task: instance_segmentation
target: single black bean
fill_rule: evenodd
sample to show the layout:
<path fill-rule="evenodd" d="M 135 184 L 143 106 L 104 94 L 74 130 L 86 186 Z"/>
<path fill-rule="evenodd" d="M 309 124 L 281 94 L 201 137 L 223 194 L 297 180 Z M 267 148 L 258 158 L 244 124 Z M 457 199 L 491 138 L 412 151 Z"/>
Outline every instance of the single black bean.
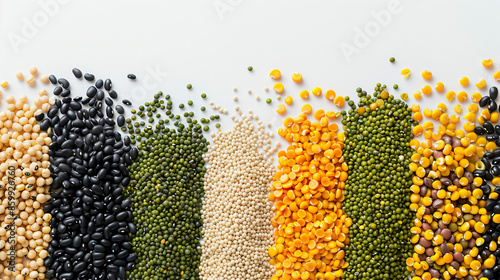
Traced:
<path fill-rule="evenodd" d="M 103 83 L 104 84 L 102 79 L 98 79 L 95 83 L 96 88 L 97 88 L 99 89 L 103 87 Z"/>
<path fill-rule="evenodd" d="M 103 100 L 104 98 L 104 92 L 102 90 L 98 90 L 96 96 L 97 99 L 99 100 Z"/>
<path fill-rule="evenodd" d="M 60 95 L 61 95 L 61 94 L 63 90 L 64 89 L 60 86 L 58 86 L 54 88 L 53 93 L 53 94 L 57 96 Z"/>
<path fill-rule="evenodd" d="M 81 78 L 82 77 L 82 73 L 81 70 L 80 70 L 77 68 L 73 68 L 72 71 L 73 75 L 77 78 Z"/>
<path fill-rule="evenodd" d="M 61 96 L 64 97 L 68 97 L 71 93 L 71 91 L 70 90 L 65 88 L 61 93 Z"/>
<path fill-rule="evenodd" d="M 491 100 L 492 99 L 488 96 L 484 96 L 480 99 L 479 103 L 480 107 L 485 107 L 490 104 Z"/>
<path fill-rule="evenodd" d="M 497 87 L 493 86 L 494 87 L 490 87 L 489 91 L 489 95 L 491 99 L 491 100 L 495 100 L 498 96 L 498 91 Z"/>
<path fill-rule="evenodd" d="M 106 114 L 108 118 L 113 118 L 114 114 L 113 112 L 113 108 L 111 106 L 107 106 L 106 109 Z"/>
<path fill-rule="evenodd" d="M 107 91 L 111 90 L 112 84 L 112 82 L 109 78 L 105 80 L 104 87 Z"/>
<path fill-rule="evenodd" d="M 53 84 L 55 85 L 57 82 L 57 78 L 53 75 L 49 75 L 49 81 Z"/>
<path fill-rule="evenodd" d="M 123 115 L 119 115 L 117 118 L 117 123 L 119 127 L 121 127 L 125 125 L 125 117 Z"/>
<path fill-rule="evenodd" d="M 69 88 L 70 84 L 65 78 L 60 78 L 59 80 L 58 78 L 58 83 L 64 88 L 66 89 Z"/>
<path fill-rule="evenodd" d="M 86 94 L 89 98 L 93 98 L 97 93 L 97 88 L 93 86 L 90 86 L 87 91 Z"/>
<path fill-rule="evenodd" d="M 498 106 L 496 102 L 492 100 L 491 101 L 489 105 L 488 104 L 488 109 L 490 113 L 493 112 L 495 112 L 497 110 Z"/>
<path fill-rule="evenodd" d="M 124 99 L 122 100 L 123 104 L 131 106 L 129 105 L 132 105 L 132 102 L 127 99 Z"/>

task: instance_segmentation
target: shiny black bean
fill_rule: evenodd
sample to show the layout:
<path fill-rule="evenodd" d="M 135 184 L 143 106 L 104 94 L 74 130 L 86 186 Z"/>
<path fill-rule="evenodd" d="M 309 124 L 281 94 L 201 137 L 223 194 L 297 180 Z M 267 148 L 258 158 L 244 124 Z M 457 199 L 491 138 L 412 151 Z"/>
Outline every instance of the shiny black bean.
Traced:
<path fill-rule="evenodd" d="M 96 88 L 97 88 L 99 89 L 103 87 L 103 83 L 104 84 L 102 79 L 98 79 L 95 83 Z"/>
<path fill-rule="evenodd" d="M 110 79 L 106 79 L 104 83 L 104 87 L 107 91 L 111 90 L 112 85 L 112 81 Z"/>

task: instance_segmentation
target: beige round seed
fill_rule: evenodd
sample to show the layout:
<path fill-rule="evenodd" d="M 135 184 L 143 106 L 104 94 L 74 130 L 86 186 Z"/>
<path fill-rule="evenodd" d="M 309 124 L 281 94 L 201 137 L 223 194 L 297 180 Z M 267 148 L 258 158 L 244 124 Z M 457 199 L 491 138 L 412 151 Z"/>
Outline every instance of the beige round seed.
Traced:
<path fill-rule="evenodd" d="M 2 81 L 1 80 L 0 85 L 2 88 L 7 88 L 8 86 L 8 82 L 6 81 Z"/>
<path fill-rule="evenodd" d="M 16 78 L 19 80 L 23 80 L 24 78 L 24 76 L 22 72 L 21 71 L 17 71 L 19 72 L 16 72 Z"/>
<path fill-rule="evenodd" d="M 49 77 L 46 75 L 42 75 L 40 78 L 40 80 L 42 83 L 47 84 L 49 81 Z"/>
<path fill-rule="evenodd" d="M 36 66 L 31 66 L 29 70 L 29 71 L 31 75 L 36 76 L 38 74 L 38 70 Z"/>
<path fill-rule="evenodd" d="M 36 84 L 36 80 L 35 77 L 32 76 L 30 77 L 26 80 L 26 83 L 30 86 L 34 86 Z"/>

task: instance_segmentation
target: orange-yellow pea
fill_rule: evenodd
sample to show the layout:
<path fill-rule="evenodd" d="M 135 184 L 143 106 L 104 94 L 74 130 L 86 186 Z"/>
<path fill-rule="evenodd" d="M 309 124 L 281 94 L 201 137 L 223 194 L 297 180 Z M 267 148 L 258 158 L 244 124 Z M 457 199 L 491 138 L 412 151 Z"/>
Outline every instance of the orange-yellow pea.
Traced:
<path fill-rule="evenodd" d="M 272 71 L 271 69 L 270 76 L 270 77 L 276 80 L 280 78 L 281 76 L 281 72 L 277 69 L 273 69 Z"/>
<path fill-rule="evenodd" d="M 413 128 L 413 132 L 414 136 L 418 136 L 422 134 L 423 130 L 423 127 L 420 125 L 418 125 Z"/>
<path fill-rule="evenodd" d="M 422 93 L 426 95 L 428 95 L 432 92 L 432 88 L 428 85 L 425 85 L 422 89 Z"/>
<path fill-rule="evenodd" d="M 293 73 L 292 76 L 292 80 L 297 83 L 300 83 L 302 80 L 302 75 L 299 73 Z"/>
<path fill-rule="evenodd" d="M 299 94 L 299 96 L 303 99 L 307 99 L 309 96 L 309 92 L 306 90 L 302 90 Z"/>
<path fill-rule="evenodd" d="M 436 91 L 440 92 L 444 90 L 444 84 L 441 82 L 437 82 L 435 88 Z"/>
<path fill-rule="evenodd" d="M 460 120 L 460 117 L 455 115 L 451 115 L 450 118 L 451 123 L 457 124 Z"/>
<path fill-rule="evenodd" d="M 291 96 L 287 96 L 284 100 L 286 104 L 291 105 L 293 102 L 293 98 Z"/>
<path fill-rule="evenodd" d="M 496 71 L 494 74 L 494 78 L 496 81 L 500 81 L 500 71 Z"/>
<path fill-rule="evenodd" d="M 335 91 L 334 91 L 330 89 L 326 91 L 325 94 L 325 98 L 331 101 L 333 101 L 335 99 L 336 95 Z"/>
<path fill-rule="evenodd" d="M 446 94 L 446 98 L 450 101 L 452 101 L 455 97 L 455 92 L 453 91 L 448 91 Z"/>
<path fill-rule="evenodd" d="M 306 103 L 306 104 L 303 105 L 301 109 L 302 112 L 306 114 L 308 114 L 312 112 L 312 107 L 311 105 Z"/>
<path fill-rule="evenodd" d="M 442 114 L 439 118 L 440 123 L 444 125 L 447 125 L 448 124 L 450 120 L 447 114 L 443 113 L 445 114 Z"/>
<path fill-rule="evenodd" d="M 415 103 L 415 104 L 412 105 L 411 108 L 413 112 L 421 111 L 420 110 L 420 105 Z"/>
<path fill-rule="evenodd" d="M 477 88 L 481 89 L 485 87 L 486 86 L 486 82 L 485 79 L 482 79 L 475 84 Z"/>
<path fill-rule="evenodd" d="M 478 105 L 476 104 L 470 104 L 468 107 L 468 111 L 470 112 L 477 113 L 479 109 Z"/>
<path fill-rule="evenodd" d="M 479 102 L 482 96 L 481 95 L 479 92 L 475 92 L 471 95 L 471 99 L 475 102 L 477 102 L 475 103 Z"/>
<path fill-rule="evenodd" d="M 338 106 L 339 107 L 343 107 L 344 105 L 345 100 L 344 97 L 340 96 L 337 96 L 334 101 L 334 104 Z"/>
<path fill-rule="evenodd" d="M 413 119 L 414 120 L 419 122 L 422 121 L 423 118 L 422 113 L 419 112 L 415 112 L 412 117 Z"/>
<path fill-rule="evenodd" d="M 494 62 L 490 59 L 486 59 L 482 61 L 482 65 L 485 67 L 491 67 L 493 63 Z"/>
<path fill-rule="evenodd" d="M 316 96 L 320 96 L 322 92 L 322 89 L 319 87 L 314 87 L 311 92 L 312 92 L 312 94 Z"/>
<path fill-rule="evenodd" d="M 459 114 L 463 112 L 462 106 L 459 104 L 455 106 L 454 105 L 454 109 L 455 113 Z"/>
<path fill-rule="evenodd" d="M 432 116 L 432 110 L 428 108 L 425 108 L 423 112 L 424 116 L 429 118 L 430 117 Z"/>
<path fill-rule="evenodd" d="M 426 70 L 425 70 L 423 71 L 422 72 L 422 77 L 426 80 L 428 80 L 432 78 L 432 73 L 430 71 Z"/>
<path fill-rule="evenodd" d="M 280 114 L 284 114 L 286 110 L 286 106 L 283 104 L 279 104 L 277 107 L 276 112 Z"/>
<path fill-rule="evenodd" d="M 401 74 L 403 75 L 405 79 L 408 78 L 411 73 L 410 69 L 403 69 L 402 71 L 401 69 Z"/>
<path fill-rule="evenodd" d="M 422 93 L 420 91 L 416 91 L 414 94 L 414 98 L 418 100 L 422 97 Z"/>
<path fill-rule="evenodd" d="M 277 93 L 283 93 L 284 89 L 284 87 L 282 83 L 277 83 L 273 86 L 273 90 Z"/>
<path fill-rule="evenodd" d="M 499 114 L 498 112 L 494 112 L 493 113 L 492 112 L 490 116 L 490 120 L 492 123 L 496 123 L 499 119 Z"/>
<path fill-rule="evenodd" d="M 445 112 L 447 111 L 447 107 L 446 104 L 442 103 L 439 103 L 437 106 L 437 107 L 441 112 Z"/>
<path fill-rule="evenodd" d="M 465 87 L 466 86 L 469 84 L 469 78 L 465 76 L 464 76 L 459 80 L 461 81 L 459 81 L 461 85 Z"/>
<path fill-rule="evenodd" d="M 457 95 L 457 100 L 461 102 L 465 101 L 467 98 L 467 93 L 464 91 L 460 91 Z"/>

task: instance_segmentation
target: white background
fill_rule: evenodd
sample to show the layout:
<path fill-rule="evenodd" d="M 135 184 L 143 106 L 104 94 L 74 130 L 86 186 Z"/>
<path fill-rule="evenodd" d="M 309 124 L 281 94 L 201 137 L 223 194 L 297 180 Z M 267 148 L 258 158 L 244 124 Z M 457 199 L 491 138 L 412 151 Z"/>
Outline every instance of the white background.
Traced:
<path fill-rule="evenodd" d="M 489 85 L 497 84 L 492 78 L 493 70 L 480 66 L 483 58 L 493 58 L 495 70 L 500 70 L 500 37 L 498 33 L 498 16 L 500 1 L 288 1 L 233 0 L 181 1 L 97 1 L 55 0 L 21 1 L 0 1 L 0 80 L 9 80 L 9 89 L 2 89 L 4 96 L 25 94 L 34 96 L 42 85 L 39 81 L 36 90 L 15 79 L 15 72 L 21 70 L 28 76 L 28 66 L 37 65 L 41 74 L 52 74 L 71 78 L 73 95 L 83 95 L 88 83 L 84 81 L 77 82 L 70 72 L 74 66 L 103 78 L 111 78 L 121 97 L 130 99 L 137 105 L 150 99 L 157 90 L 174 95 L 174 101 L 183 102 L 192 99 L 197 107 L 204 105 L 208 108 L 208 100 L 229 109 L 230 114 L 222 121 L 223 129 L 231 127 L 230 115 L 235 114 L 234 106 L 254 110 L 261 118 L 273 123 L 273 130 L 277 129 L 282 120 L 274 111 L 278 102 L 275 93 L 263 91 L 266 86 L 272 88 L 274 81 L 268 77 L 272 68 L 280 68 L 285 89 L 283 96 L 290 95 L 295 99 L 294 105 L 288 107 L 287 113 L 294 116 L 299 112 L 302 101 L 298 96 L 299 91 L 317 86 L 335 90 L 337 94 L 355 96 L 355 89 L 359 86 L 371 90 L 376 82 L 386 83 L 390 87 L 397 82 L 401 89 L 391 92 L 398 96 L 403 92 L 413 93 L 425 84 L 420 74 L 425 68 L 433 72 L 432 86 L 439 81 L 444 82 L 447 90 L 475 92 L 474 82 L 484 77 Z M 339 110 L 323 97 L 318 98 L 311 95 L 309 102 L 316 108 L 322 107 L 328 110 Z M 430 96 L 424 96 L 421 103 L 435 106 L 437 100 L 444 100 L 443 94 L 434 93 Z M 298 86 L 289 78 L 293 72 L 302 72 L 303 82 Z M 463 90 L 459 84 L 459 78 L 464 75 L 470 78 L 471 84 Z M 402 68 L 409 68 L 413 71 L 409 79 L 404 80 L 399 73 Z M 135 73 L 139 79 L 133 82 L 125 78 L 127 73 Z M 214 111 L 210 108 L 203 114 L 196 110 L 196 117 L 207 116 Z M 209 97 L 205 102 L 199 97 L 205 91 Z M 263 100 L 273 97 L 273 105 L 267 105 Z M 390 56 L 396 57 L 396 64 L 389 63 Z M 246 70 L 248 65 L 255 67 L 253 73 Z M 185 89 L 188 83 L 194 84 L 192 90 Z M 343 47 L 355 52 L 347 55 Z M 240 97 L 238 102 L 233 101 L 234 94 Z M 258 94 L 262 101 L 255 100 Z"/>

